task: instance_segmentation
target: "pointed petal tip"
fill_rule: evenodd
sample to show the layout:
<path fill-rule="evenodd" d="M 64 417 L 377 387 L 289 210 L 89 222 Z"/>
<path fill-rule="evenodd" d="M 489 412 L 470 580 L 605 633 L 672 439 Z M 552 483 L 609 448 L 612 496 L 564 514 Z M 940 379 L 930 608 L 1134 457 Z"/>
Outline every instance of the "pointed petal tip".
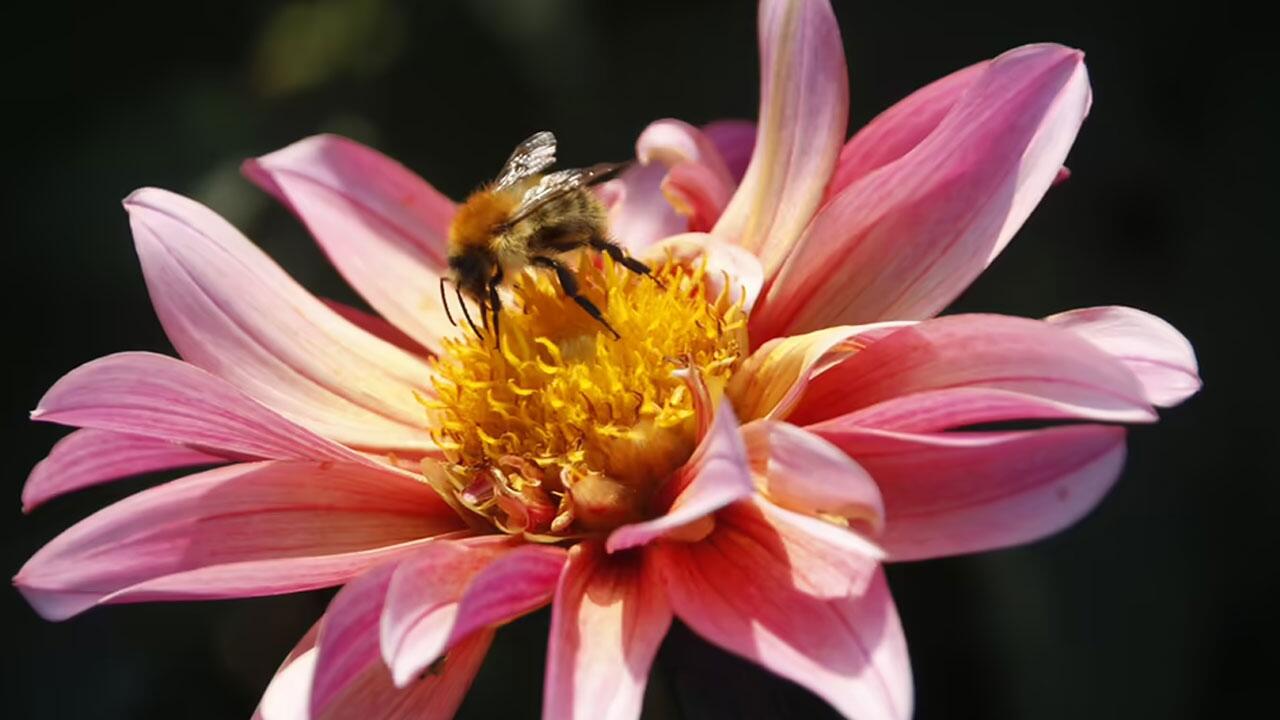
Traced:
<path fill-rule="evenodd" d="M 147 207 L 156 201 L 169 197 L 178 195 L 171 191 L 156 187 L 150 186 L 145 186 L 134 190 L 121 201 L 123 206 L 127 212 L 133 212 L 136 208 Z"/>

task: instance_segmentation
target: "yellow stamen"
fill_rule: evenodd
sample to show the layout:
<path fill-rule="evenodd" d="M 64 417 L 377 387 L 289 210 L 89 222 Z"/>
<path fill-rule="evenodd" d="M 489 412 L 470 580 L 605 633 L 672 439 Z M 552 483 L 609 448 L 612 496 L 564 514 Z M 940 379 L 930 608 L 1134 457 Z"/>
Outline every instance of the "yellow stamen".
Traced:
<path fill-rule="evenodd" d="M 438 399 L 425 401 L 434 437 L 448 459 L 449 482 L 434 483 L 457 506 L 462 505 L 504 531 L 549 541 L 600 531 L 653 514 L 652 493 L 691 455 L 697 440 L 695 399 L 681 373 L 699 372 L 705 386 L 720 391 L 747 351 L 745 311 L 731 299 L 727 281 L 709 302 L 706 266 L 687 267 L 671 259 L 653 270 L 658 282 L 631 272 L 607 259 L 599 267 L 583 256 L 576 271 L 586 297 L 599 307 L 622 338 L 616 339 L 566 297 L 548 275 L 531 271 L 515 279 L 500 322 L 502 338 L 468 336 L 445 340 L 445 351 L 433 361 Z"/>

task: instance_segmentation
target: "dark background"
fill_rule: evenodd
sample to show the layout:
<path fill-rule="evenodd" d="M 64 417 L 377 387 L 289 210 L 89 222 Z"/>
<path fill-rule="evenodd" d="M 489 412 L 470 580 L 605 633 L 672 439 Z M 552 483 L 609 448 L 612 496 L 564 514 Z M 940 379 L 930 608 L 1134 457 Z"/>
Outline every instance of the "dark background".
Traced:
<path fill-rule="evenodd" d="M 1009 248 L 957 307 L 1032 316 L 1093 304 L 1126 303 L 1160 314 L 1181 329 L 1197 347 L 1207 388 L 1156 426 L 1133 430 L 1126 475 L 1097 512 L 1066 533 L 1029 547 L 890 569 L 913 656 L 919 718 L 1223 718 L 1274 705 L 1278 473 L 1262 459 L 1280 438 L 1263 410 L 1275 397 L 1275 68 L 1266 65 L 1270 41 L 1248 39 L 1259 21 L 1216 7 L 1181 12 L 1171 5 L 932 1 L 924 3 L 836 2 L 850 64 L 853 129 L 925 81 L 1022 43 L 1052 39 L 1086 50 L 1096 101 L 1068 163 L 1075 175 L 1052 192 Z M 119 200 L 137 186 L 157 185 L 195 196 L 233 220 L 303 283 L 321 295 L 355 300 L 298 223 L 237 175 L 238 162 L 318 131 L 338 131 L 379 147 L 457 198 L 494 171 L 517 139 L 540 127 L 556 130 L 568 165 L 629 156 L 636 134 L 651 120 L 671 115 L 694 122 L 756 114 L 757 72 L 753 4 L 484 0 L 470 3 L 327 0 L 319 2 L 136 3 L 109 8 L 45 4 L 5 18 L 3 113 L 6 120 L 4 218 L 5 351 L 3 571 L 11 574 L 44 542 L 93 510 L 159 479 L 132 480 L 80 493 L 21 516 L 18 498 L 24 476 L 63 432 L 25 419 L 45 388 L 66 371 L 94 357 L 129 348 L 171 352 L 149 305 Z M 323 608 L 327 593 L 218 603 L 112 606 L 55 625 L 39 620 L 14 590 L 4 590 L 3 693 L 8 718 L 247 718 L 279 660 Z M 677 627 L 659 655 L 646 704 L 647 717 L 817 717 L 832 712 L 806 692 L 706 646 Z M 461 713 L 464 718 L 537 716 L 547 617 L 544 611 L 503 631 Z"/>

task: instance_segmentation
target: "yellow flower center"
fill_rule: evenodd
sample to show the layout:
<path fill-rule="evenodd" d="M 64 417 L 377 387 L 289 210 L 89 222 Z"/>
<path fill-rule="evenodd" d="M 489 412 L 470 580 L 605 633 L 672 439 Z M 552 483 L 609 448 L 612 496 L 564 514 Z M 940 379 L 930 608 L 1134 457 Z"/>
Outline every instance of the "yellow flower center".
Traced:
<path fill-rule="evenodd" d="M 515 279 L 500 320 L 501 335 L 496 347 L 492 333 L 445 340 L 445 352 L 433 361 L 436 398 L 426 399 L 433 437 L 447 459 L 443 471 L 428 464 L 428 480 L 458 508 L 484 518 L 503 531 L 551 541 L 598 532 L 654 514 L 653 494 L 690 456 L 697 442 L 697 393 L 719 394 L 747 351 L 745 312 L 732 299 L 727 277 L 716 292 L 704 267 L 689 267 L 670 259 L 653 271 L 656 281 L 633 273 L 607 259 L 599 267 L 583 255 L 576 270 L 583 294 L 599 308 L 621 337 L 617 339 L 569 299 L 546 273 L 527 272 Z"/>

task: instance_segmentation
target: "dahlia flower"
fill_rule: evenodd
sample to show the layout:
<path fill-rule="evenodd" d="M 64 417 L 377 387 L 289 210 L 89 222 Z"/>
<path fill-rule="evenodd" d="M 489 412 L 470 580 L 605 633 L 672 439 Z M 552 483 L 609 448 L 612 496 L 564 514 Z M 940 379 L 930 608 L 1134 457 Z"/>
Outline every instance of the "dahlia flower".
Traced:
<path fill-rule="evenodd" d="M 284 662 L 258 708 L 261 717 L 449 717 L 459 705 L 499 625 L 550 603 L 544 718 L 636 718 L 650 664 L 674 617 L 707 640 L 808 688 L 850 718 L 905 718 L 912 713 L 912 683 L 906 645 L 880 563 L 974 552 L 1028 542 L 1068 526 L 1096 504 L 1120 474 L 1127 423 L 1147 423 L 1200 387 L 1191 345 L 1167 323 L 1134 308 L 1094 307 L 1035 320 L 993 315 L 936 316 L 996 257 L 1055 179 L 1091 103 L 1081 52 L 1053 44 L 1025 46 L 956 72 L 912 94 L 845 141 L 848 95 L 841 36 L 826 0 L 762 0 L 758 14 L 763 80 L 758 123 L 655 121 L 636 141 L 639 163 L 605 188 L 613 233 L 663 281 L 657 284 L 590 256 L 577 264 L 584 287 L 622 337 L 616 340 L 566 300 L 550 279 L 530 271 L 512 282 L 498 344 L 456 331 L 436 295 L 454 203 L 396 162 L 342 137 L 316 136 L 245 164 L 246 174 L 300 217 L 347 280 L 381 316 L 316 299 L 209 208 L 164 190 L 140 189 L 124 201 L 155 310 L 182 360 L 140 351 L 107 356 L 71 371 L 44 395 L 32 417 L 75 427 L 32 472 L 22 498 L 28 510 L 61 493 L 153 470 L 219 465 L 138 493 L 85 519 L 39 550 L 14 582 L 41 616 L 59 621 L 104 603 L 262 596 L 343 584 L 325 613 Z M 989 429 L 996 423 L 1037 420 L 1037 429 Z"/>

